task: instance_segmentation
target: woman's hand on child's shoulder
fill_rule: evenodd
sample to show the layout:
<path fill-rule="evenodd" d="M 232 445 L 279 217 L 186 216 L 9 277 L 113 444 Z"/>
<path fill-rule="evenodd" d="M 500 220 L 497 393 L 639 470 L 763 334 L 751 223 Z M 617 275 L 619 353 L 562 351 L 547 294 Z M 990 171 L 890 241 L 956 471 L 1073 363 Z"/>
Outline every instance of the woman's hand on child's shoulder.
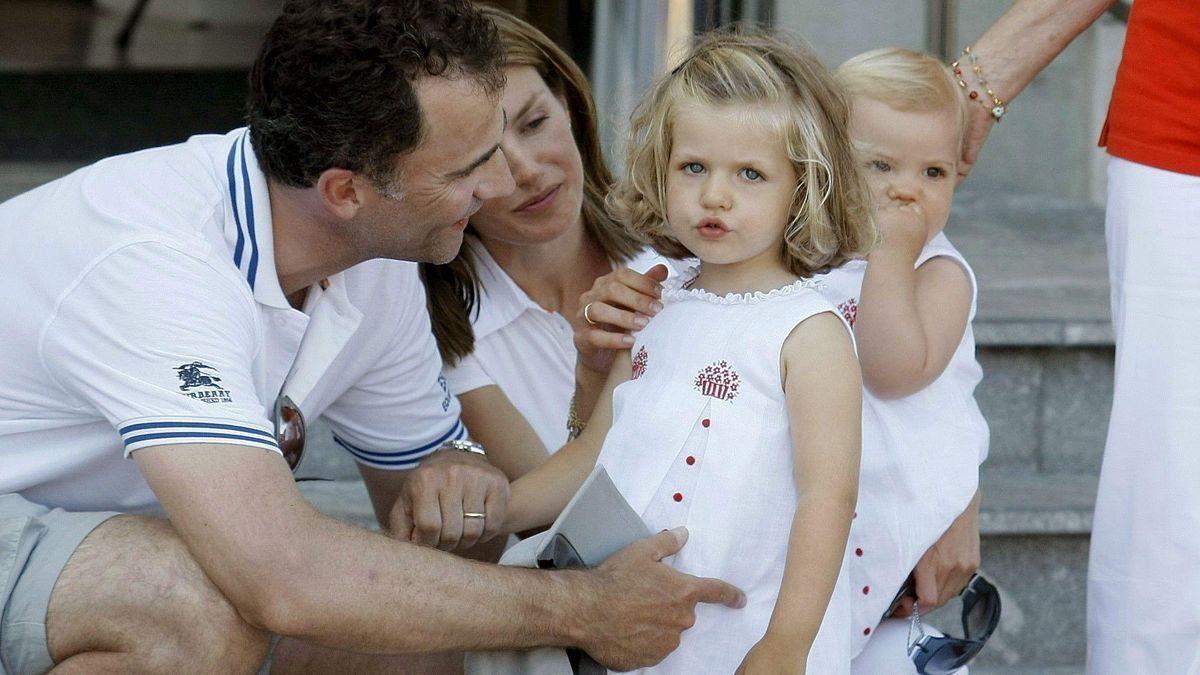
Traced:
<path fill-rule="evenodd" d="M 756 643 L 746 655 L 736 672 L 736 675 L 775 675 L 779 674 L 802 675 L 806 672 L 807 651 L 797 648 L 797 640 L 773 635 L 770 631 Z"/>
<path fill-rule="evenodd" d="M 667 278 L 667 266 L 659 264 L 642 274 L 627 268 L 621 268 L 596 279 L 591 289 L 580 296 L 579 307 L 579 319 L 574 339 L 579 356 L 579 364 L 595 373 L 608 374 L 615 350 L 628 349 L 634 343 L 630 332 L 641 330 L 660 309 L 661 283 Z"/>
<path fill-rule="evenodd" d="M 883 238 L 879 250 L 903 251 L 909 253 L 915 259 L 920 253 L 928 238 L 929 228 L 924 209 L 915 203 L 893 201 L 876 208 L 875 213 L 876 225 Z"/>

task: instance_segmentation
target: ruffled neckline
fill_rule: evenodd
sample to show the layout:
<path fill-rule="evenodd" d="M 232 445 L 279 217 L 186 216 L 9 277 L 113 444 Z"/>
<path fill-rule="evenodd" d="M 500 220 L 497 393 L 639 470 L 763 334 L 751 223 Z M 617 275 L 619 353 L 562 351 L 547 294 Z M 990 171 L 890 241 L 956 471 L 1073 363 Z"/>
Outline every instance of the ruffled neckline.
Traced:
<path fill-rule="evenodd" d="M 731 293 L 720 295 L 701 289 L 688 287 L 699 275 L 699 264 L 693 264 L 680 274 L 667 280 L 663 284 L 662 299 L 674 301 L 696 300 L 721 305 L 742 305 L 757 304 L 779 298 L 790 296 L 806 289 L 818 289 L 822 286 L 821 282 L 811 278 L 801 278 L 787 285 L 767 291 L 756 291 L 744 293 Z"/>

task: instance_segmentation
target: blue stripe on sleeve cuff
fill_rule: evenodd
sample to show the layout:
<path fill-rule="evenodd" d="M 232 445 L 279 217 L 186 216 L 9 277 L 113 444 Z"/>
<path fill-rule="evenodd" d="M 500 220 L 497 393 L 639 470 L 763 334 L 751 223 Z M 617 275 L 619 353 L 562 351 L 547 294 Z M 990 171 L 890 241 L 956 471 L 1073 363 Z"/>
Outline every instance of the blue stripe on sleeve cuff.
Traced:
<path fill-rule="evenodd" d="M 434 452 L 444 443 L 449 440 L 462 439 L 466 437 L 466 430 L 460 420 L 456 420 L 453 426 L 445 433 L 433 441 L 415 448 L 390 452 L 370 451 L 357 447 L 347 442 L 336 434 L 333 435 L 334 441 L 348 451 L 360 463 L 377 468 L 397 470 L 412 468 L 416 466 L 426 457 Z"/>
<path fill-rule="evenodd" d="M 197 421 L 190 419 L 154 418 L 149 420 L 143 419 L 118 427 L 127 454 L 134 450 L 158 445 L 209 443 L 243 445 L 279 452 L 273 433 L 258 427 L 237 423 Z"/>

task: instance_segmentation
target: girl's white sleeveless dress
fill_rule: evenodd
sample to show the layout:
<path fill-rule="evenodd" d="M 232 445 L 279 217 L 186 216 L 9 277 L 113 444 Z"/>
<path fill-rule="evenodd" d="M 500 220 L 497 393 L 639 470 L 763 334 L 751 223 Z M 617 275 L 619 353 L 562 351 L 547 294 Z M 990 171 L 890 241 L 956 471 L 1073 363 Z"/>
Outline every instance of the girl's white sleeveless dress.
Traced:
<path fill-rule="evenodd" d="M 749 601 L 741 610 L 710 604 L 697 605 L 695 626 L 683 633 L 680 647 L 650 671 L 657 673 L 734 673 L 744 657 L 765 632 L 779 592 L 797 500 L 786 402 L 781 382 L 780 355 L 784 340 L 800 322 L 820 312 L 838 313 L 806 279 L 767 293 L 718 296 L 686 286 L 698 272 L 694 269 L 664 284 L 663 310 L 634 338 L 632 378 L 615 389 L 613 423 L 598 459 L 652 532 L 685 524 L 691 534 L 683 550 L 665 562 L 688 574 L 720 578 L 744 590 Z M 822 675 L 850 672 L 850 594 L 844 564 L 807 663 L 807 672 Z"/>

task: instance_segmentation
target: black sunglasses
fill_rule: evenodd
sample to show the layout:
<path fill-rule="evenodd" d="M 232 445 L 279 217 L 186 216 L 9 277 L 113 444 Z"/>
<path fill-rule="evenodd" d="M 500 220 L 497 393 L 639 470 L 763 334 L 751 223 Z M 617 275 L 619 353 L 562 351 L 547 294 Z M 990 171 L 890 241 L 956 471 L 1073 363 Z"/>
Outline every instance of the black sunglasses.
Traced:
<path fill-rule="evenodd" d="M 276 441 L 282 454 L 290 469 L 294 472 L 302 460 L 305 443 L 305 422 L 300 408 L 287 396 L 281 393 L 277 398 L 274 405 L 274 428 Z"/>
<path fill-rule="evenodd" d="M 920 618 L 919 607 L 914 603 L 912 625 L 918 629 L 919 637 L 915 642 L 911 640 L 911 630 L 910 626 L 909 654 L 918 672 L 924 675 L 950 675 L 967 664 L 979 653 L 998 625 L 1001 613 L 1001 602 L 997 588 L 977 573 L 972 578 L 959 596 L 962 603 L 962 623 L 964 634 L 962 638 L 925 634 Z"/>

